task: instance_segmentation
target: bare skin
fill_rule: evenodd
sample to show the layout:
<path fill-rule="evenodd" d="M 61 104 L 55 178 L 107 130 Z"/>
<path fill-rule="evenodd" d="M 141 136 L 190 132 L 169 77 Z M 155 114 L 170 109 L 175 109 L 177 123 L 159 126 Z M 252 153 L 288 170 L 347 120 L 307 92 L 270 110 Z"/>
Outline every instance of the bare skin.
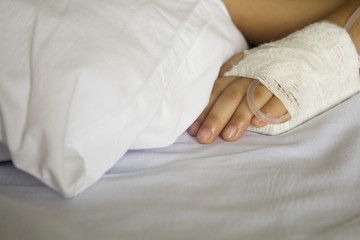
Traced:
<path fill-rule="evenodd" d="M 360 0 L 349 1 L 345 0 L 319 0 L 315 1 L 311 0 L 276 0 L 272 1 L 264 0 L 255 1 L 249 0 L 223 0 L 229 11 L 234 23 L 244 35 L 251 45 L 257 46 L 257 44 L 279 39 L 298 29 L 303 27 L 311 23 L 324 19 L 335 23 L 343 27 L 352 14 L 360 5 Z M 243 134 L 250 124 L 260 127 L 267 125 L 255 117 L 249 108 L 246 99 L 246 92 L 250 83 L 254 80 L 234 76 L 222 77 L 223 73 L 230 69 L 233 64 L 242 60 L 242 53 L 235 56 L 225 63 L 220 70 L 219 77 L 215 82 L 208 105 L 189 129 L 189 134 L 197 138 L 198 142 L 206 144 L 212 143 L 220 134 L 227 141 L 235 141 Z M 286 109 L 279 99 L 274 96 L 265 86 L 259 86 L 254 93 L 255 104 L 259 106 L 264 113 L 272 117 L 279 117 L 286 113 Z M 349 32 L 357 48 L 358 53 L 360 53 L 360 17 L 354 24 Z"/>

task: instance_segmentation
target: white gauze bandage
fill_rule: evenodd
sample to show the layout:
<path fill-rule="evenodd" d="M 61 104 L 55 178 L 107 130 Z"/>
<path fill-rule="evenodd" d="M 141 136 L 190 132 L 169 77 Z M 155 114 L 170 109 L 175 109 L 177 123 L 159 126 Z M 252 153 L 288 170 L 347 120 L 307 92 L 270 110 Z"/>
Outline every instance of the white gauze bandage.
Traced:
<path fill-rule="evenodd" d="M 250 125 L 248 130 L 272 135 L 280 134 L 287 131 L 320 114 L 352 96 L 360 90 L 359 59 L 355 46 L 346 30 L 330 22 L 324 21 L 310 25 L 280 40 L 265 44 L 245 52 L 242 60 L 233 66 L 231 70 L 225 73 L 225 76 L 236 76 L 252 78 L 259 81 L 281 100 L 291 116 L 291 120 L 280 124 L 269 124 L 261 129 Z"/>

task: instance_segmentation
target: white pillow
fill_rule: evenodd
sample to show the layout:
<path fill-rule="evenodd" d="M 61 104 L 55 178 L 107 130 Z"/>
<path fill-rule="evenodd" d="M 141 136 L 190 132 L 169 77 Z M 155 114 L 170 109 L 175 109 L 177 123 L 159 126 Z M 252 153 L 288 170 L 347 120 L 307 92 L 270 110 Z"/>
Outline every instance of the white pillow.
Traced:
<path fill-rule="evenodd" d="M 7 147 L 4 143 L 3 140 L 4 138 L 2 129 L 2 125 L 3 125 L 1 121 L 1 113 L 0 115 L 0 162 L 9 161 L 11 158 L 9 151 Z M 1 104 L 0 106 L 1 108 Z"/>
<path fill-rule="evenodd" d="M 0 143 L 0 162 L 2 162 L 9 161 L 11 158 L 9 151 L 6 145 L 1 142 Z"/>
<path fill-rule="evenodd" d="M 245 40 L 232 23 L 220 0 L 147 0 L 124 0 L 120 1 L 106 0 L 2 0 L 0 10 L 0 80 L 0 101 L 3 142 L 9 148 L 14 164 L 19 168 L 31 174 L 67 197 L 75 196 L 99 179 L 130 147 L 137 148 L 159 147 L 171 144 L 194 120 L 206 104 L 214 80 L 222 63 L 232 55 L 246 48 Z"/>

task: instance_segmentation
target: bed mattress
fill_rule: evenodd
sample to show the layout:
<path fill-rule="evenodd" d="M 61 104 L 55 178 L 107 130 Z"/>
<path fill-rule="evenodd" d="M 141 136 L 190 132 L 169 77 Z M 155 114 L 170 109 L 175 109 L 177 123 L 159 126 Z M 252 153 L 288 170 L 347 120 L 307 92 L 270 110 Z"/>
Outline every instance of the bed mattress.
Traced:
<path fill-rule="evenodd" d="M 277 136 L 268 136 L 246 132 L 239 141 L 228 143 L 219 138 L 212 145 L 200 145 L 185 132 L 175 144 L 164 148 L 144 150 L 132 150 L 122 157 L 113 168 L 109 170 L 101 180 L 85 192 L 72 199 L 66 199 L 34 178 L 15 168 L 11 162 L 0 163 L 0 240 L 43 239 L 61 240 L 66 239 L 239 239 L 360 239 L 360 113 L 358 105 L 360 98 L 359 94 L 340 105 L 287 133 Z"/>

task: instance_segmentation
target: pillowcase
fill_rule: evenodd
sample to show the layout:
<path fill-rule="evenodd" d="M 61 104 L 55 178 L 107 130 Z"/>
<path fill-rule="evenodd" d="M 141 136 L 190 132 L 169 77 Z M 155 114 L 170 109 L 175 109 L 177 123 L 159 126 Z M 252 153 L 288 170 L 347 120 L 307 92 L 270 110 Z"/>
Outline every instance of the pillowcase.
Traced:
<path fill-rule="evenodd" d="M 8 161 L 12 158 L 11 157 L 6 145 L 0 142 L 0 162 L 3 162 Z"/>
<path fill-rule="evenodd" d="M 9 151 L 7 147 L 3 142 L 4 137 L 3 134 L 2 130 L 1 115 L 0 116 L 0 162 L 9 161 L 11 159 Z"/>
<path fill-rule="evenodd" d="M 247 47 L 245 40 L 232 23 L 227 11 L 220 0 L 147 0 L 124 0 L 120 1 L 106 0 L 27 0 L 2 0 L 0 11 L 0 63 L 2 67 L 0 78 L 0 99 L 3 142 L 8 148 L 15 166 L 36 177 L 66 197 L 75 196 L 94 183 L 130 148 L 140 148 L 159 147 L 171 144 L 195 119 L 206 105 L 214 81 L 221 65 L 226 59 Z"/>

